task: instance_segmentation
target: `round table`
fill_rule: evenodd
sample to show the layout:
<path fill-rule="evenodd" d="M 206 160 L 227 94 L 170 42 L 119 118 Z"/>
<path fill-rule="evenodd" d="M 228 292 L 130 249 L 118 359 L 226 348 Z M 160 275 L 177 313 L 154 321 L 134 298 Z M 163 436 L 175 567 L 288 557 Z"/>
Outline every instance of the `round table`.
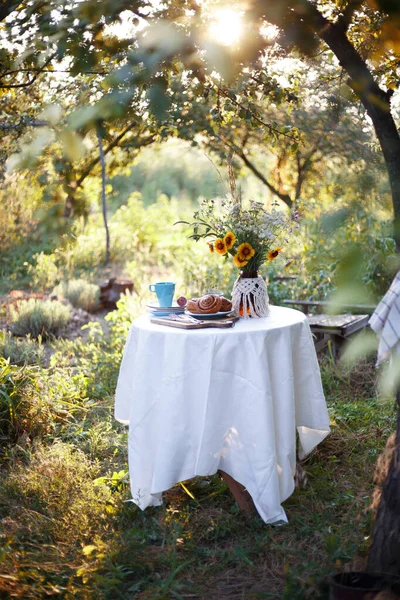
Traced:
<path fill-rule="evenodd" d="M 288 520 L 281 504 L 294 490 L 294 474 L 296 463 L 296 430 L 299 437 L 300 457 L 307 454 L 329 434 L 329 418 L 321 383 L 319 368 L 307 317 L 297 310 L 272 306 L 268 317 L 257 319 L 240 319 L 232 329 L 212 329 L 186 330 L 153 324 L 147 316 L 136 319 L 131 326 L 125 348 L 116 391 L 115 418 L 129 425 L 129 465 L 132 500 L 142 508 L 162 504 L 162 493 L 178 482 L 197 476 L 211 475 L 220 470 L 228 474 L 248 490 L 261 517 L 268 523 Z"/>

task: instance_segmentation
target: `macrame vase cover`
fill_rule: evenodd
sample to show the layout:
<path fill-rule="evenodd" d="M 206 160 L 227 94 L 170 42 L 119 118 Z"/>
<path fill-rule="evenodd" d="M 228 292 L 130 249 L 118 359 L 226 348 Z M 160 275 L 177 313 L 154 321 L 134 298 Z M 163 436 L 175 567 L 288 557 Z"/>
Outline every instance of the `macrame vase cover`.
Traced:
<path fill-rule="evenodd" d="M 246 278 L 240 277 L 235 281 L 232 292 L 232 303 L 234 311 L 237 315 L 241 314 L 244 318 L 253 317 L 264 317 L 269 315 L 269 298 L 267 290 L 267 286 L 264 280 L 261 276 Z"/>

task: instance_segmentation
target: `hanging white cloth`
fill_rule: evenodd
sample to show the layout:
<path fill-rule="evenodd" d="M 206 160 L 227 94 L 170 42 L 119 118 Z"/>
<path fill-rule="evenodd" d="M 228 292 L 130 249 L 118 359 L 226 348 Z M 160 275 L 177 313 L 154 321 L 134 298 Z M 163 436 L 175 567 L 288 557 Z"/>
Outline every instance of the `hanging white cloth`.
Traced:
<path fill-rule="evenodd" d="M 400 270 L 393 281 L 389 289 L 376 308 L 369 321 L 370 328 L 379 336 L 378 357 L 377 363 L 379 364 L 395 352 L 400 352 Z"/>

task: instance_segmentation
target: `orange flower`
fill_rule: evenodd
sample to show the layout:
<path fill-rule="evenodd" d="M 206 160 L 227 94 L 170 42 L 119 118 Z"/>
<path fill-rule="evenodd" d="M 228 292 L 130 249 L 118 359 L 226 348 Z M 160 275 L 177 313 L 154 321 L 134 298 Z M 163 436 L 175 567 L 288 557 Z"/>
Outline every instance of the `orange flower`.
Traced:
<path fill-rule="evenodd" d="M 255 255 L 255 251 L 251 244 L 247 243 L 243 243 L 238 247 L 237 254 L 242 259 L 240 260 L 244 260 L 248 261 Z"/>
<path fill-rule="evenodd" d="M 220 238 L 219 238 L 215 240 L 214 244 L 214 248 L 217 253 L 222 255 L 226 253 L 227 251 L 226 245 L 224 239 Z"/>
<path fill-rule="evenodd" d="M 234 245 L 236 241 L 236 237 L 234 233 L 232 232 L 227 232 L 225 236 L 224 235 L 224 240 L 227 250 L 230 250 Z"/>
<path fill-rule="evenodd" d="M 270 261 L 274 260 L 279 254 L 281 252 L 281 248 L 278 248 L 274 250 L 270 250 L 267 254 L 267 259 Z"/>
<path fill-rule="evenodd" d="M 238 252 L 234 257 L 234 264 L 238 267 L 240 268 L 245 266 L 248 262 L 247 260 L 243 260 L 239 254 Z"/>
<path fill-rule="evenodd" d="M 212 254 L 214 251 L 214 246 L 212 242 L 207 242 L 208 248 L 209 246 L 209 250 Z"/>

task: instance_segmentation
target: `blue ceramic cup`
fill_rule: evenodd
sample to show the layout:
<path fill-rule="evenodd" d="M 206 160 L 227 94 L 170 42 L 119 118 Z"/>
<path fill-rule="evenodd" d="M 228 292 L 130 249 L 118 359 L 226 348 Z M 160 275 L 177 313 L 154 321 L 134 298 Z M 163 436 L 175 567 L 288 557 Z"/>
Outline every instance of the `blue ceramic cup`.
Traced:
<path fill-rule="evenodd" d="M 175 283 L 171 282 L 159 282 L 154 284 L 149 285 L 149 290 L 156 293 L 159 303 L 159 307 L 171 307 L 174 294 L 175 290 Z"/>

